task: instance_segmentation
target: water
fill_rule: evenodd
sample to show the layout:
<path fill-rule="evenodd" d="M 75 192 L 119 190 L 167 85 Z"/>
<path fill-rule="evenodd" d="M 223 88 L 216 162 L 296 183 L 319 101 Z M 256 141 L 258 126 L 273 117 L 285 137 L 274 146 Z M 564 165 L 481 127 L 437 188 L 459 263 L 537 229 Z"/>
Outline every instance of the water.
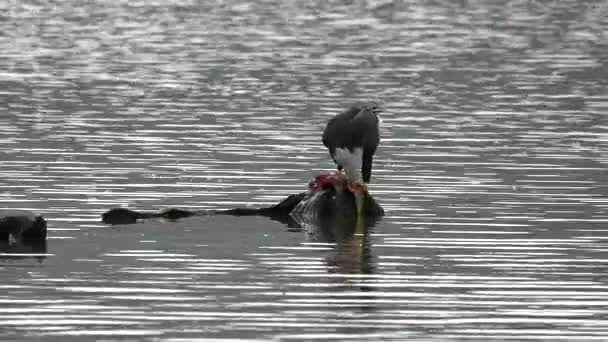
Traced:
<path fill-rule="evenodd" d="M 268 341 L 371 341 L 608 340 L 608 207 L 607 190 L 608 134 L 607 3 L 598 1 L 397 2 L 385 1 L 207 1 L 15 1 L 0 2 L 0 209 L 27 209 L 43 214 L 50 223 L 46 250 L 6 250 L 0 262 L 0 340 Z M 388 213 L 364 235 L 360 227 L 344 227 L 334 235 L 319 234 L 308 226 L 301 231 L 264 218 L 204 217 L 112 227 L 101 224 L 99 214 L 113 207 L 158 210 L 169 207 L 196 209 L 267 205 L 300 191 L 318 171 L 334 168 L 320 141 L 322 126 L 334 114 L 363 99 L 383 104 L 383 140 L 377 155 L 370 189 Z"/>

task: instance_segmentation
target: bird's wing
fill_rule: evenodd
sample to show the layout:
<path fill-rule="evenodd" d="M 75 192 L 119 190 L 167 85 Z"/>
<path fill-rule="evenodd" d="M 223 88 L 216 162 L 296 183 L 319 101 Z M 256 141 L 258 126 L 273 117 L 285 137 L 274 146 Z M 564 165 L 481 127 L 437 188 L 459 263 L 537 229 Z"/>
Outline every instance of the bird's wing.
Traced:
<path fill-rule="evenodd" d="M 378 113 L 381 111 L 379 107 L 375 106 L 363 106 L 357 115 L 353 118 L 352 122 L 353 132 L 358 132 L 359 136 L 353 138 L 363 149 L 361 171 L 362 178 L 365 183 L 369 183 L 371 178 L 373 159 L 373 157 L 380 142 L 379 120 Z"/>
<path fill-rule="evenodd" d="M 379 143 L 379 124 L 378 115 L 380 108 L 374 105 L 359 105 L 354 106 L 330 119 L 324 130 L 322 140 L 323 144 L 330 150 L 330 154 L 334 154 L 336 147 L 362 147 L 367 149 L 371 149 L 372 155 Z"/>
<path fill-rule="evenodd" d="M 370 106 L 363 106 L 359 107 L 359 111 L 351 120 L 351 129 L 352 140 L 356 145 L 361 146 L 370 153 L 373 154 L 380 142 L 379 122 L 378 113 L 382 110 L 377 106 L 374 105 Z"/>
<path fill-rule="evenodd" d="M 349 131 L 350 121 L 361 111 L 361 107 L 354 106 L 330 119 L 325 128 L 323 134 L 322 141 L 325 146 L 330 149 L 330 153 L 333 153 L 332 148 L 344 146 L 350 133 L 343 130 L 346 129 Z"/>

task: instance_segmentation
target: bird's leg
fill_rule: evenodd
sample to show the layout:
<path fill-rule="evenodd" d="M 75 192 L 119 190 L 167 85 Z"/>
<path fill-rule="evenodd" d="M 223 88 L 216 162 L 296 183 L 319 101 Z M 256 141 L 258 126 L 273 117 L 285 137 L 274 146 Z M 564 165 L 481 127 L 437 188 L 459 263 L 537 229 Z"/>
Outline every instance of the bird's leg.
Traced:
<path fill-rule="evenodd" d="M 363 192 L 366 193 L 368 192 L 368 183 L 364 181 L 360 183 L 360 185 L 362 189 Z"/>
<path fill-rule="evenodd" d="M 356 184 L 357 191 L 354 192 L 357 215 L 359 218 L 363 216 L 364 208 L 365 197 L 367 193 L 368 189 L 367 184 L 364 182 L 358 180 L 357 179 Z"/>
<path fill-rule="evenodd" d="M 358 217 L 362 217 L 363 211 L 364 200 L 365 194 L 362 192 L 356 192 L 355 194 L 355 198 L 357 214 Z"/>

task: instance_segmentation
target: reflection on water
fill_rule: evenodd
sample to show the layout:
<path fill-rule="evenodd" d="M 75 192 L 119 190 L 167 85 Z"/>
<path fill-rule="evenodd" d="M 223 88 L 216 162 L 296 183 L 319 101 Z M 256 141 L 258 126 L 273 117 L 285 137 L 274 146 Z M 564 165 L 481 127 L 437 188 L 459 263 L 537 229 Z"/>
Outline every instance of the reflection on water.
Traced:
<path fill-rule="evenodd" d="M 294 1 L 98 1 L 0 1 L 0 209 L 30 209 L 48 218 L 49 238 L 46 252 L 14 248 L 0 254 L 0 339 L 46 340 L 173 340 L 220 339 L 304 341 L 316 340 L 471 341 L 506 340 L 607 340 L 607 208 L 606 190 L 608 83 L 606 33 L 608 6 L 602 1 L 411 2 L 393 1 L 300 2 Z M 384 129 L 370 190 L 387 211 L 387 216 L 366 232 L 354 226 L 297 230 L 263 218 L 193 217 L 170 223 L 151 221 L 136 225 L 109 227 L 99 222 L 99 215 L 113 206 L 155 211 L 170 207 L 198 209 L 269 205 L 303 189 L 313 174 L 334 167 L 320 141 L 321 129 L 330 116 L 361 100 L 382 103 Z"/>
<path fill-rule="evenodd" d="M 44 240 L 43 242 L 26 243 L 20 242 L 10 243 L 6 243 L 0 242 L 0 263 L 2 260 L 7 261 L 7 265 L 9 265 L 9 262 L 15 260 L 27 259 L 31 258 L 37 260 L 42 263 L 47 256 L 47 244 Z"/>

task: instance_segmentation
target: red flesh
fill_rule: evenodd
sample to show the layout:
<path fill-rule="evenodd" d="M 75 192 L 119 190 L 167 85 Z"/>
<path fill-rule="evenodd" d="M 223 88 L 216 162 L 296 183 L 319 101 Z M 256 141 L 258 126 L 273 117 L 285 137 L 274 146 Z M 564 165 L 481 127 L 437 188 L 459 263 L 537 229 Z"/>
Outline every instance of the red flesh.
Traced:
<path fill-rule="evenodd" d="M 334 171 L 323 171 L 317 176 L 309 182 L 308 187 L 309 190 L 321 189 L 331 187 L 335 184 L 339 184 L 346 188 L 353 193 L 360 192 L 364 192 L 364 186 L 358 182 L 354 182 L 350 179 L 344 174 L 340 172 Z"/>

